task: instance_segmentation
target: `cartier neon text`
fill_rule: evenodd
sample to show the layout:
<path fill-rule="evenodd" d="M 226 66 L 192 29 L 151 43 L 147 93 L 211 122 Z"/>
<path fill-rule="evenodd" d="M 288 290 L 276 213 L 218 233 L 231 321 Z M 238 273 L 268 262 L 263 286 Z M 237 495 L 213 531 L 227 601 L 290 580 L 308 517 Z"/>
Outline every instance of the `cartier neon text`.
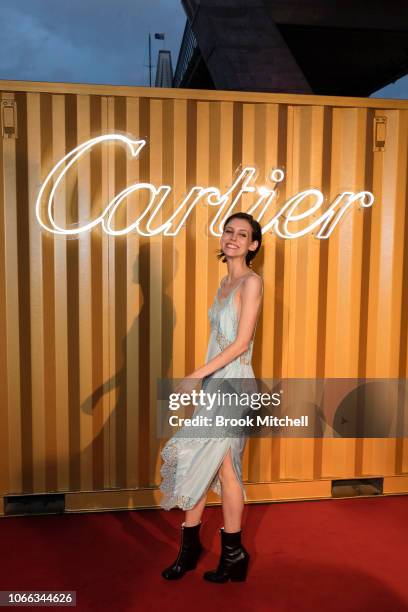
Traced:
<path fill-rule="evenodd" d="M 56 234 L 71 235 L 88 231 L 100 223 L 105 232 L 112 235 L 122 235 L 134 231 L 145 236 L 153 236 L 161 233 L 167 236 L 174 236 L 178 234 L 194 207 L 203 202 L 215 208 L 216 212 L 209 226 L 210 233 L 215 236 L 221 236 L 224 221 L 235 209 L 241 197 L 245 194 L 255 194 L 255 202 L 247 211 L 263 224 L 262 233 L 271 232 L 283 238 L 294 239 L 312 232 L 319 239 L 327 239 L 340 220 L 353 204 L 357 203 L 362 208 L 370 207 L 374 201 L 374 195 L 368 191 L 355 192 L 347 191 L 341 193 L 323 211 L 324 197 L 322 192 L 316 189 L 308 189 L 292 196 L 268 219 L 266 215 L 277 195 L 276 185 L 284 180 L 284 172 L 280 169 L 273 169 L 270 175 L 271 185 L 255 186 L 256 169 L 252 167 L 244 167 L 231 186 L 222 193 L 217 187 L 193 186 L 180 204 L 171 214 L 168 219 L 153 229 L 152 224 L 172 190 L 172 186 L 164 185 L 156 186 L 150 183 L 135 183 L 124 189 L 111 200 L 99 217 L 73 229 L 58 226 L 54 218 L 54 197 L 59 185 L 66 174 L 82 155 L 93 147 L 105 141 L 117 142 L 127 147 L 132 157 L 136 158 L 146 144 L 146 140 L 134 140 L 119 134 L 108 134 L 88 140 L 71 151 L 55 165 L 44 181 L 39 192 L 36 203 L 36 216 L 43 229 Z M 121 229 L 114 229 L 111 224 L 116 210 L 129 195 L 136 192 L 145 192 L 148 196 L 148 203 L 139 216 L 126 227 Z M 293 224 L 309 219 L 309 224 L 297 231 L 293 231 Z M 302 212 L 295 212 L 302 204 L 309 203 L 308 208 Z M 46 198 L 46 190 L 50 192 Z"/>

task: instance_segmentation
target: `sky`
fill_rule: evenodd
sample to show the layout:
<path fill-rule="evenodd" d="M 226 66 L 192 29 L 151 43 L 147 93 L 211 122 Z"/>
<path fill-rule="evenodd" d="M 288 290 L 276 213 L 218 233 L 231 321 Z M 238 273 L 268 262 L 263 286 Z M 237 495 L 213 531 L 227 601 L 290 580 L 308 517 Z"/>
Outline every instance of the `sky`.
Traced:
<path fill-rule="evenodd" d="M 156 63 L 158 50 L 164 48 L 171 50 L 173 63 L 176 62 L 185 23 L 185 15 L 179 0 L 1 0 L 2 26 L 1 30 L 0 79 L 123 85 L 148 85 L 148 33 L 152 32 L 152 49 L 153 63 Z M 153 39 L 156 32 L 165 34 L 165 42 Z"/>
<path fill-rule="evenodd" d="M 0 67 L 0 79 L 38 81 L 146 86 L 149 82 L 148 59 L 148 33 L 152 32 L 152 58 L 155 65 L 159 48 L 171 49 L 174 70 L 185 23 L 185 16 L 180 0 L 36 0 L 1 0 L 2 17 Z M 408 75 L 375 93 L 370 97 L 397 98 L 408 98 Z M 156 32 L 165 34 L 165 42 L 153 39 Z M 155 66 L 152 71 L 154 83 Z"/>

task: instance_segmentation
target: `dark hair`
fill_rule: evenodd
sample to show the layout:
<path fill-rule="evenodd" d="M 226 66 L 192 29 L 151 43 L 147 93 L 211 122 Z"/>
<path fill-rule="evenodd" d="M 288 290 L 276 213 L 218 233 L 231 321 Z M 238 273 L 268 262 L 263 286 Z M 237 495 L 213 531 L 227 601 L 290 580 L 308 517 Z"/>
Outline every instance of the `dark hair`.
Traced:
<path fill-rule="evenodd" d="M 247 220 L 251 226 L 252 230 L 252 241 L 258 241 L 258 247 L 254 250 L 248 250 L 246 257 L 246 262 L 247 266 L 251 267 L 251 261 L 254 259 L 261 247 L 262 241 L 262 234 L 261 227 L 258 221 L 255 220 L 252 215 L 242 212 L 238 212 L 233 214 L 228 217 L 223 225 L 223 229 L 229 222 L 229 221 L 235 218 Z M 217 257 L 220 260 L 225 263 L 227 260 L 224 253 L 221 248 L 218 252 Z"/>

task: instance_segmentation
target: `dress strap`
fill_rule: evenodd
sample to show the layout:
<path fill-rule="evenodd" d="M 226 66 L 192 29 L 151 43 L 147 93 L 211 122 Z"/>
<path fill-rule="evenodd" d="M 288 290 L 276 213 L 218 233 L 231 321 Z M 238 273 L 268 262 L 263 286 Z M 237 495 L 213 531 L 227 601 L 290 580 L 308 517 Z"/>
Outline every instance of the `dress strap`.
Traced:
<path fill-rule="evenodd" d="M 236 286 L 232 291 L 235 291 L 241 284 L 244 279 L 248 276 L 252 274 L 252 272 L 248 272 L 240 278 Z"/>
<path fill-rule="evenodd" d="M 249 273 L 244 274 L 239 280 L 237 284 L 230 292 L 227 297 L 223 298 L 221 295 L 221 287 L 218 288 L 218 293 L 221 300 L 221 301 L 225 301 L 230 298 L 230 297 L 238 288 L 241 284 L 244 279 L 245 278 L 251 274 L 253 273 L 251 272 L 247 272 Z"/>

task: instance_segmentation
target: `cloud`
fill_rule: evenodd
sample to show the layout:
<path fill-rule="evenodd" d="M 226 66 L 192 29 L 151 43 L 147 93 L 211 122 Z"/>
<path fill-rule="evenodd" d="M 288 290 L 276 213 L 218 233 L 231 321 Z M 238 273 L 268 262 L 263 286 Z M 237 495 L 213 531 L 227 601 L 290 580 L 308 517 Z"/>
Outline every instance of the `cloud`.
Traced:
<path fill-rule="evenodd" d="M 134 0 L 119 0 L 115 2 L 106 0 L 71 0 L 67 3 L 44 0 L 34 2 L 26 0 L 3 0 L 2 13 L 3 22 L 2 47 L 8 51 L 0 56 L 0 79 L 142 85 L 147 84 L 147 42 L 148 32 L 162 31 L 166 33 L 165 47 L 172 50 L 173 65 L 175 64 L 185 22 L 184 12 L 177 0 L 153 0 L 148 3 Z M 153 38 L 153 62 L 157 56 L 157 51 L 164 46 Z"/>

